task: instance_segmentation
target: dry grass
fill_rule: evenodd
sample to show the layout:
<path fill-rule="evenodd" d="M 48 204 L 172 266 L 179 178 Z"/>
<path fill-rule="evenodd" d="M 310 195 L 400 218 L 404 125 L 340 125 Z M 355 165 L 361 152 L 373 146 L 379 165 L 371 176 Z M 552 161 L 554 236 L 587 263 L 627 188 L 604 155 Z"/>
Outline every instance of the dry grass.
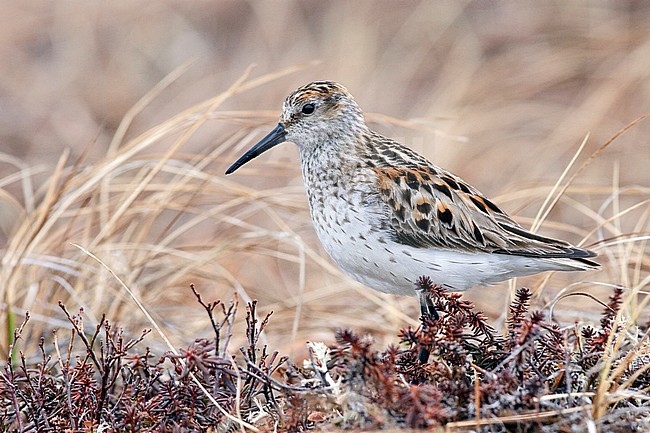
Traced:
<path fill-rule="evenodd" d="M 396 342 L 395 331 L 406 324 L 416 324 L 416 301 L 372 292 L 343 277 L 322 253 L 311 228 L 295 152 L 289 145 L 278 148 L 226 179 L 223 169 L 275 122 L 283 95 L 309 80 L 327 78 L 343 82 L 357 98 L 375 128 L 401 140 L 478 187 L 525 226 L 597 249 L 604 270 L 589 274 L 553 274 L 520 280 L 513 284 L 473 290 L 467 294 L 500 326 L 514 289 L 522 284 L 535 289 L 537 306 L 553 306 L 553 318 L 564 324 L 598 319 L 599 304 L 587 296 L 565 296 L 580 291 L 604 301 L 614 285 L 626 287 L 626 302 L 621 314 L 631 323 L 648 321 L 650 206 L 648 121 L 639 121 L 609 144 L 609 139 L 650 109 L 650 36 L 645 29 L 650 10 L 644 3 L 563 4 L 485 4 L 481 2 L 425 2 L 406 4 L 363 2 L 205 3 L 103 4 L 30 1 L 8 5 L 3 13 L 0 112 L 0 215 L 2 330 L 0 348 L 5 355 L 16 320 L 29 310 L 33 316 L 21 343 L 29 354 L 39 337 L 66 323 L 56 305 L 62 299 L 70 309 L 83 308 L 90 326 L 104 313 L 136 335 L 150 324 L 115 278 L 73 242 L 100 258 L 134 293 L 177 347 L 211 332 L 188 287 L 193 282 L 206 297 L 228 299 L 234 291 L 243 299 L 259 299 L 261 313 L 273 311 L 273 325 L 265 336 L 275 349 L 298 356 L 306 354 L 305 341 L 331 340 L 333 328 L 344 326 L 370 332 L 381 342 Z M 162 340 L 151 337 L 147 343 L 158 351 L 166 350 Z"/>

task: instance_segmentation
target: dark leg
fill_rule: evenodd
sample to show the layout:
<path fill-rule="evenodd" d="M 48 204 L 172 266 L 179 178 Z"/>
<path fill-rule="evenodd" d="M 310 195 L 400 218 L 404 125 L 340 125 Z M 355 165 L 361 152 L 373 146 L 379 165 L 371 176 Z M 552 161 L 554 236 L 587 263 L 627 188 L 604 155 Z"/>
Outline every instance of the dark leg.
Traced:
<path fill-rule="evenodd" d="M 426 364 L 428 361 L 430 354 L 429 348 L 421 347 L 418 353 L 418 361 L 422 364 Z"/>
<path fill-rule="evenodd" d="M 417 293 L 420 304 L 423 327 L 423 332 L 426 332 L 426 322 L 425 318 L 432 318 L 435 320 L 439 320 L 439 316 L 437 312 L 434 307 L 433 303 L 429 294 L 422 291 L 418 289 Z M 429 349 L 423 346 L 419 349 L 418 358 L 419 362 L 423 364 L 427 363 L 430 355 Z"/>
<path fill-rule="evenodd" d="M 424 293 L 418 289 L 417 293 L 420 304 L 421 310 L 421 315 L 427 317 L 431 317 L 435 320 L 439 320 L 439 316 L 434 306 L 430 296 L 428 293 Z"/>

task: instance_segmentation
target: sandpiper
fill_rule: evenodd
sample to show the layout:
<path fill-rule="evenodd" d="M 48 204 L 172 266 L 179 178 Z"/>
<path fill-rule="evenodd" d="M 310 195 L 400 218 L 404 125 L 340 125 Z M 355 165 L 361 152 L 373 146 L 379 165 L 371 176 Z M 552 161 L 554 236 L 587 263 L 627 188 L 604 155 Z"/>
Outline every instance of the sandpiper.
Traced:
<path fill-rule="evenodd" d="M 362 284 L 383 292 L 405 295 L 418 295 L 415 283 L 419 276 L 428 276 L 436 283 L 455 291 L 462 291 L 476 285 L 489 285 L 515 277 L 547 271 L 570 271 L 595 269 L 600 265 L 588 259 L 597 256 L 594 252 L 574 246 L 564 241 L 541 236 L 527 231 L 490 200 L 457 176 L 433 164 L 419 154 L 395 141 L 369 129 L 359 106 L 345 87 L 332 81 L 316 81 L 299 88 L 286 98 L 278 125 L 227 169 L 226 175 L 278 144 L 288 141 L 295 143 L 299 150 L 303 177 L 315 230 L 325 250 L 343 271 Z M 423 314 L 431 309 L 431 303 L 419 296 Z"/>

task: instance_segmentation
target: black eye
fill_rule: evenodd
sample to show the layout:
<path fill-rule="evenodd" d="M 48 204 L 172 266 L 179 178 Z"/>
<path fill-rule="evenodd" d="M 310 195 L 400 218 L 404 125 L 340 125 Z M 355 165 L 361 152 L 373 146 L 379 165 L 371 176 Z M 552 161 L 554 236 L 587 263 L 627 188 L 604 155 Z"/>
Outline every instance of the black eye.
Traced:
<path fill-rule="evenodd" d="M 312 114 L 314 112 L 315 108 L 314 104 L 305 104 L 302 108 L 302 110 L 301 110 L 303 114 L 308 115 Z"/>

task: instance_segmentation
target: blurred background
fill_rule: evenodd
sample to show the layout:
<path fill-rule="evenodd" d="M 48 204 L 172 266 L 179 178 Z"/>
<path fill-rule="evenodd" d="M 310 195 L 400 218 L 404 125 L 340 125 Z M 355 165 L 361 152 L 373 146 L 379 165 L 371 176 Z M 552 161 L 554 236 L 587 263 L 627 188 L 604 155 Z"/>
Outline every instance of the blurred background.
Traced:
<path fill-rule="evenodd" d="M 133 257 L 121 243 L 82 242 L 103 226 L 94 219 L 85 235 L 74 231 L 92 214 L 79 211 L 59 227 L 57 248 L 30 251 L 42 258 L 79 254 L 68 242 L 96 246 L 119 275 L 128 274 L 130 284 L 179 345 L 210 334 L 208 319 L 187 287 L 194 282 L 207 300 L 228 300 L 233 295 L 259 299 L 261 313 L 275 311 L 266 337 L 280 351 L 304 353 L 304 340 L 332 340 L 332 330 L 345 325 L 373 333 L 378 340 L 394 342 L 398 327 L 417 323 L 417 302 L 411 298 L 390 297 L 363 288 L 336 271 L 318 244 L 309 218 L 296 149 L 288 144 L 275 149 L 226 179 L 223 170 L 276 123 L 283 98 L 297 87 L 318 78 L 339 81 L 351 91 L 367 115 L 371 127 L 401 141 L 477 187 L 528 228 L 585 138 L 585 146 L 562 184 L 620 129 L 650 110 L 650 6 L 647 2 L 337 1 L 141 1 L 43 1 L 5 2 L 0 20 L 0 228 L 0 245 L 6 253 L 20 232 L 16 227 L 42 201 L 58 158 L 69 148 L 68 166 L 96 168 L 111 161 L 111 142 L 128 112 L 167 75 L 187 66 L 169 85 L 146 101 L 128 126 L 122 144 L 167 121 L 179 113 L 225 91 L 253 64 L 250 80 L 271 73 L 278 77 L 227 98 L 174 154 L 171 160 L 196 164 L 197 157 L 218 150 L 197 172 L 185 193 L 182 211 L 199 208 L 210 217 L 186 230 L 171 245 L 178 251 L 197 253 L 174 262 L 175 278 L 145 278 L 171 265 Z M 542 307 L 571 284 L 584 281 L 578 288 L 606 300 L 610 283 L 638 289 L 647 285 L 649 262 L 646 245 L 650 168 L 650 121 L 641 121 L 605 149 L 573 180 L 538 232 L 595 247 L 605 268 L 597 272 L 532 277 L 515 283 L 538 289 L 535 302 Z M 109 319 L 137 332 L 147 321 L 111 278 L 81 287 L 71 283 L 63 290 L 51 281 L 66 271 L 47 265 L 39 271 L 23 268 L 3 313 L 33 311 L 42 334 L 62 319 L 58 308 L 45 308 L 63 296 L 72 311 L 82 306 L 94 318 L 109 309 Z M 466 294 L 500 326 L 513 287 L 505 285 L 472 290 Z M 558 321 L 592 320 L 602 307 L 588 298 L 575 298 L 557 302 Z M 179 214 L 156 221 L 141 240 L 153 246 L 186 217 Z M 153 142 L 142 157 L 154 162 L 171 146 L 169 138 Z M 5 258 L 3 275 L 14 272 Z M 87 267 L 97 266 L 76 256 Z M 26 193 L 26 178 L 34 193 Z M 120 195 L 110 205 L 120 207 Z M 279 72 L 297 66 L 292 74 Z"/>

